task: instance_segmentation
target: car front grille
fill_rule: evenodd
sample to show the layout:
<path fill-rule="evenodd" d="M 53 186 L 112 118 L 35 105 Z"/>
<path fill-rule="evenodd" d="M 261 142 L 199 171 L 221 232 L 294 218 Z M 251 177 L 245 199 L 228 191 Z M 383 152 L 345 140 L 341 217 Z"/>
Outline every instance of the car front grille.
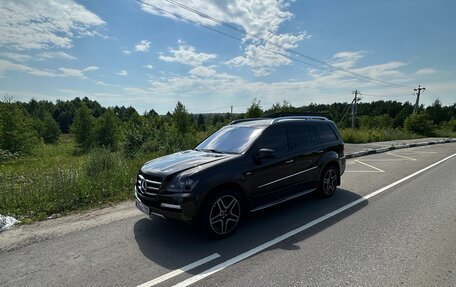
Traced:
<path fill-rule="evenodd" d="M 162 179 L 159 177 L 146 175 L 138 174 L 136 184 L 136 190 L 142 195 L 148 197 L 156 197 L 160 188 L 162 183 Z"/>

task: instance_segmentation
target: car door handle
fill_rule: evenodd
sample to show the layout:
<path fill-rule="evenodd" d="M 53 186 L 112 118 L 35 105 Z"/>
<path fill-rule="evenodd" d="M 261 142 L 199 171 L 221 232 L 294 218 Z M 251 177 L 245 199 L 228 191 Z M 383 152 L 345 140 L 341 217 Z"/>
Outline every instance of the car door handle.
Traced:
<path fill-rule="evenodd" d="M 286 164 L 289 164 L 294 162 L 294 160 L 293 159 L 285 161 Z"/>
<path fill-rule="evenodd" d="M 323 153 L 323 150 L 318 150 L 316 153 L 321 154 L 319 153 Z"/>

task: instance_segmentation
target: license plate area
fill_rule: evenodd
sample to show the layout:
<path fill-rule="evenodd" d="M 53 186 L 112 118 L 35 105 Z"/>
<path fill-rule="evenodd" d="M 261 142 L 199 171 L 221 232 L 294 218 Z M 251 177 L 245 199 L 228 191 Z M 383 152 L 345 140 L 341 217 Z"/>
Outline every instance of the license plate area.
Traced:
<path fill-rule="evenodd" d="M 149 207 L 146 206 L 137 200 L 136 199 L 136 203 L 135 204 L 138 209 L 142 212 L 148 215 L 150 215 L 150 211 Z"/>

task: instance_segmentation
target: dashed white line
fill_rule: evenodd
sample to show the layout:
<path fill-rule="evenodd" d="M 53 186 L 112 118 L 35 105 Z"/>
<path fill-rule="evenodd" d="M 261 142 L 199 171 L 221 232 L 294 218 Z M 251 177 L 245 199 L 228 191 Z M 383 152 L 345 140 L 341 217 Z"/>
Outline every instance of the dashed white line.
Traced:
<path fill-rule="evenodd" d="M 414 177 L 435 166 L 442 163 L 456 155 L 455 153 L 410 175 L 405 177 L 354 201 L 312 221 L 304 225 L 282 235 L 261 245 L 247 251 L 215 266 L 201 273 L 191 277 L 173 286 L 176 287 L 185 287 L 190 285 L 226 268 L 262 251 L 305 230 L 319 223 L 337 215 L 352 207 L 397 185 L 409 179 Z"/>
<path fill-rule="evenodd" d="M 206 263 L 210 261 L 220 257 L 221 255 L 217 253 L 214 253 L 214 254 L 192 263 L 181 268 L 165 274 L 161 276 L 138 286 L 136 287 L 148 287 L 153 286 L 169 279 L 176 276 L 188 271 Z"/>
<path fill-rule="evenodd" d="M 363 162 L 358 160 L 355 160 L 355 162 L 362 164 L 376 170 L 380 172 L 384 172 L 385 171 L 381 169 L 376 167 Z"/>
<path fill-rule="evenodd" d="M 385 153 L 392 156 L 394 156 L 399 157 L 405 159 L 416 161 L 417 159 L 401 155 L 390 153 Z"/>

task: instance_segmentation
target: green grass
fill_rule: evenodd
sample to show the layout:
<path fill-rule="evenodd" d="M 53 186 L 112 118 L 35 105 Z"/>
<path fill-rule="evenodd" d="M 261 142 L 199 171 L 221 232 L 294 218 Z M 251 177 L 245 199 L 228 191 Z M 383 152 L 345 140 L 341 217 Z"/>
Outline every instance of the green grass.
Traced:
<path fill-rule="evenodd" d="M 345 143 L 363 143 L 383 141 L 400 140 L 411 139 L 422 138 L 422 136 L 409 132 L 403 129 L 397 129 L 389 128 L 387 129 L 340 129 L 341 135 Z"/>
<path fill-rule="evenodd" d="M 139 156 L 135 158 L 126 160 L 120 152 L 115 153 L 102 149 L 97 149 L 85 155 L 74 154 L 74 140 L 65 134 L 58 145 L 45 145 L 37 149 L 34 155 L 0 163 L 0 214 L 13 216 L 24 222 L 41 220 L 53 214 L 65 214 L 77 210 L 85 209 L 122 201 L 133 197 L 133 187 L 137 170 L 146 160 L 158 156 L 154 154 Z"/>

